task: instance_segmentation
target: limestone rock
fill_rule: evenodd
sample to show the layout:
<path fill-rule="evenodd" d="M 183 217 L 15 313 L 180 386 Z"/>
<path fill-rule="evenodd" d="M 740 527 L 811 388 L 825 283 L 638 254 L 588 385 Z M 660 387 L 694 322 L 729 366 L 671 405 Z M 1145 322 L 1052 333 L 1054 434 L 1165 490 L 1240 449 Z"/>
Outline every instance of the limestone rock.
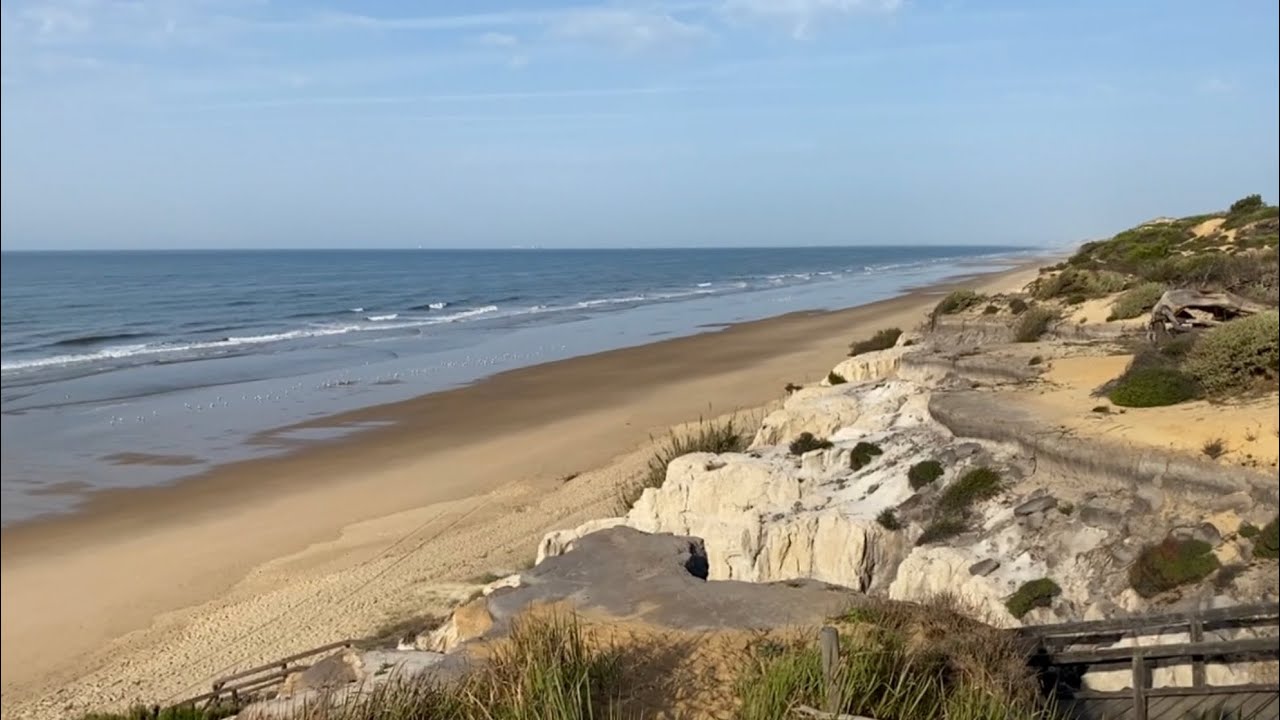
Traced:
<path fill-rule="evenodd" d="M 1043 495 L 1031 499 L 1020 504 L 1014 510 L 1015 515 L 1021 516 L 1025 516 L 1046 511 L 1057 507 L 1057 501 L 1054 497 L 1047 495 Z"/>
<path fill-rule="evenodd" d="M 287 696 L 314 690 L 331 690 L 362 681 L 366 676 L 361 656 L 355 651 L 348 649 L 325 657 L 304 670 L 289 675 L 281 686 L 280 694 Z"/>
<path fill-rule="evenodd" d="M 626 517 L 615 517 L 590 520 L 575 528 L 548 532 L 542 539 L 538 547 L 535 561 L 535 565 L 542 562 L 546 557 L 559 555 L 571 549 L 575 541 L 588 534 L 626 523 Z"/>
<path fill-rule="evenodd" d="M 984 577 L 990 574 L 999 568 L 1000 564 L 998 561 L 988 558 L 975 563 L 968 568 L 971 575 Z"/>
<path fill-rule="evenodd" d="M 1017 627 L 1022 624 L 1008 612 L 1003 603 L 1006 593 L 990 576 L 973 576 L 968 570 L 974 563 L 974 557 L 960 549 L 937 546 L 915 547 L 899 566 L 897 574 L 888 589 L 889 599 L 920 602 L 940 596 L 950 595 L 979 618 L 998 627 Z"/>
<path fill-rule="evenodd" d="M 493 627 L 493 617 L 489 614 L 485 596 L 481 596 L 457 608 L 446 622 L 438 628 L 418 638 L 417 649 L 443 653 L 447 652 L 468 641 L 481 637 Z"/>
<path fill-rule="evenodd" d="M 899 368 L 902 356 L 906 348 L 901 346 L 897 346 L 889 349 L 870 352 L 848 358 L 834 367 L 831 372 L 839 375 L 850 383 L 859 383 L 884 379 L 894 376 Z"/>
<path fill-rule="evenodd" d="M 753 449 L 789 442 L 804 432 L 809 432 L 818 437 L 826 438 L 841 428 L 853 424 L 860 415 L 859 400 L 853 386 L 847 384 L 833 387 L 817 387 L 798 390 L 786 399 L 782 408 L 766 416 L 752 444 Z"/>

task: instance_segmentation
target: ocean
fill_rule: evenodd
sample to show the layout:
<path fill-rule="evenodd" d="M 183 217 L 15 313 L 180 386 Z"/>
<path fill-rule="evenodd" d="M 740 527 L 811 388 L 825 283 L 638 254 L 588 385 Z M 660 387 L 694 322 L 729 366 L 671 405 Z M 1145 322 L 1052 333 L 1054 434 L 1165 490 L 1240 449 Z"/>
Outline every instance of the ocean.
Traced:
<path fill-rule="evenodd" d="M 991 270 L 1019 249 L 999 247 L 834 247 L 768 249 L 58 252 L 2 254 L 2 350 L 0 354 L 3 524 L 71 510 L 97 489 L 163 484 L 223 463 L 285 450 L 247 441 L 256 433 L 327 415 L 453 387 L 514 368 L 705 331 L 714 327 L 802 310 L 832 309 L 870 302 L 955 275 Z M 322 441 L 359 427 L 297 434 L 297 442 Z"/>

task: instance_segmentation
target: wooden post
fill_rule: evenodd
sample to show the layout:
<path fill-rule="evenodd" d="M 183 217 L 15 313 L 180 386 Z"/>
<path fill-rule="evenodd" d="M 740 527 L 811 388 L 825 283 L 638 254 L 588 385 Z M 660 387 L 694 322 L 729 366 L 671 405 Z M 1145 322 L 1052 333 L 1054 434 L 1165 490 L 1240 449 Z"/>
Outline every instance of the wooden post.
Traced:
<path fill-rule="evenodd" d="M 1134 720 L 1148 720 L 1148 711 L 1146 693 L 1145 694 L 1147 677 L 1145 660 L 1140 650 L 1133 653 L 1132 664 L 1132 677 L 1134 712 L 1133 716 Z"/>
<path fill-rule="evenodd" d="M 839 641 L 837 629 L 830 626 L 823 626 L 820 631 L 819 637 L 820 653 L 826 696 L 825 712 L 836 714 L 839 710 L 840 694 L 836 676 L 839 664 Z"/>
<path fill-rule="evenodd" d="M 1197 688 L 1204 687 L 1206 683 L 1206 673 L 1204 655 L 1196 655 L 1192 657 L 1192 686 Z M 1189 621 L 1189 638 L 1191 643 L 1198 643 L 1204 640 L 1203 624 L 1198 617 L 1192 616 Z"/>

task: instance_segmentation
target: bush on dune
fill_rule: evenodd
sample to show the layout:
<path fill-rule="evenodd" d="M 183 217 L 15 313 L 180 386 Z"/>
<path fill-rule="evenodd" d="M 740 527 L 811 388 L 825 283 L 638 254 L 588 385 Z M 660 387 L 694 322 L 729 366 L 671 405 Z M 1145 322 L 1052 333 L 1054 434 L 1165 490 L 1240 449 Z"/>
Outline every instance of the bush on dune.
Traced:
<path fill-rule="evenodd" d="M 934 460 L 925 460 L 912 465 L 908 471 L 909 484 L 913 490 L 918 490 L 932 483 L 942 476 L 944 472 L 942 465 Z"/>
<path fill-rule="evenodd" d="M 1109 321 L 1136 318 L 1151 310 L 1159 300 L 1165 291 L 1165 286 L 1160 283 L 1147 282 L 1139 285 L 1124 292 L 1112 303 L 1110 314 L 1107 319 Z"/>
<path fill-rule="evenodd" d="M 622 487 L 618 499 L 618 510 L 623 514 L 632 507 L 646 488 L 659 488 L 665 483 L 667 468 L 671 461 L 683 455 L 700 452 L 720 454 L 744 450 L 747 443 L 738 416 L 731 416 L 723 420 L 708 420 L 700 418 L 696 427 L 682 431 L 672 429 L 650 459 L 645 475 L 637 481 Z"/>
<path fill-rule="evenodd" d="M 1150 407 L 1167 406 L 1194 399 L 1199 396 L 1200 390 L 1194 378 L 1174 368 L 1166 367 L 1137 367 L 1128 370 L 1116 380 L 1107 397 L 1113 404 L 1124 407 Z"/>
<path fill-rule="evenodd" d="M 1280 313 L 1272 311 L 1232 321 L 1212 329 L 1197 340 L 1186 356 L 1183 366 L 1186 372 L 1194 377 L 1207 392 L 1218 395 L 1244 392 L 1260 386 L 1273 389 L 1280 371 Z"/>
<path fill-rule="evenodd" d="M 828 449 L 833 447 L 833 443 L 825 438 L 820 438 L 808 431 L 800 433 L 798 437 L 789 444 L 789 450 L 792 455 L 801 455 L 816 450 Z"/>
<path fill-rule="evenodd" d="M 1021 618 L 1034 608 L 1050 606 L 1054 598 L 1061 594 L 1061 589 L 1056 582 L 1047 578 L 1042 578 L 1024 583 L 1006 602 L 1006 607 L 1015 618 Z"/>
<path fill-rule="evenodd" d="M 1021 343 L 1034 342 L 1040 339 L 1048 329 L 1051 323 L 1058 319 L 1058 314 L 1051 309 L 1040 307 L 1035 307 L 1018 316 L 1018 320 L 1014 325 L 1014 340 Z"/>
<path fill-rule="evenodd" d="M 879 330 L 870 338 L 851 343 L 849 352 L 849 356 L 855 356 L 869 352 L 893 348 L 902 334 L 902 330 L 896 327 Z"/>
<path fill-rule="evenodd" d="M 959 289 L 951 292 L 938 303 L 933 312 L 934 316 L 940 315 L 957 314 L 977 305 L 985 300 L 986 296 L 969 289 Z"/>

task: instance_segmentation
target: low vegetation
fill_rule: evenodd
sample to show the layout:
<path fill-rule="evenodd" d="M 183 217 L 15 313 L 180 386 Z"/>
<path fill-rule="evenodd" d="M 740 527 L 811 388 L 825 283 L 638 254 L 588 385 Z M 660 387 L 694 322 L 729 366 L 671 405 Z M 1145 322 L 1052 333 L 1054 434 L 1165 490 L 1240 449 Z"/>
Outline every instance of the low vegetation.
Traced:
<path fill-rule="evenodd" d="M 1274 560 L 1280 558 L 1280 518 L 1274 518 L 1261 529 L 1255 538 L 1254 557 Z"/>
<path fill-rule="evenodd" d="M 908 480 L 912 490 L 918 490 L 934 482 L 944 474 L 944 468 L 937 460 L 925 460 L 916 463 L 908 469 Z"/>
<path fill-rule="evenodd" d="M 977 720 L 1045 720 L 1054 716 L 1042 700 L 1038 682 L 1014 636 L 964 618 L 944 601 L 908 611 L 902 606 L 861 606 L 835 621 L 844 628 L 832 693 L 825 683 L 819 651 L 812 640 L 760 643 L 754 648 L 751 670 L 739 683 L 740 718 L 744 720 L 771 720 L 795 716 L 796 707 L 823 708 L 831 697 L 837 714 L 829 717 L 873 717 L 879 720 L 912 720 L 934 718 Z"/>
<path fill-rule="evenodd" d="M 1040 339 L 1048 329 L 1051 323 L 1058 319 L 1058 314 L 1049 308 L 1037 307 L 1031 309 L 1020 315 L 1014 325 L 1014 340 L 1021 343 L 1034 342 Z"/>
<path fill-rule="evenodd" d="M 1042 578 L 1024 583 L 1015 593 L 1006 600 L 1005 606 L 1015 618 L 1021 618 L 1034 608 L 1047 607 L 1051 605 L 1054 598 L 1061 594 L 1061 589 L 1057 583 L 1047 578 Z"/>
<path fill-rule="evenodd" d="M 1197 582 L 1210 575 L 1220 566 L 1209 544 L 1199 540 L 1168 537 L 1160 543 L 1143 548 L 1129 570 L 1130 586 L 1142 597 L 1149 598 L 1180 586 Z"/>
<path fill-rule="evenodd" d="M 1186 355 L 1183 368 L 1198 380 L 1201 386 L 1212 395 L 1237 394 L 1259 388 L 1274 389 L 1280 372 L 1280 313 L 1272 311 L 1228 322 L 1203 334 Z"/>
<path fill-rule="evenodd" d="M 1206 440 L 1202 445 L 1202 453 L 1212 459 L 1217 459 L 1227 453 L 1227 447 L 1225 441 L 1219 437 Z"/>
<path fill-rule="evenodd" d="M 902 529 L 902 524 L 893 508 L 886 508 L 877 515 L 876 520 L 878 524 L 888 530 L 895 531 Z"/>
<path fill-rule="evenodd" d="M 828 449 L 833 447 L 833 443 L 827 439 L 816 437 L 813 433 L 805 431 L 801 433 L 798 437 L 789 444 L 789 450 L 791 454 L 798 456 L 816 450 Z"/>
<path fill-rule="evenodd" d="M 1150 282 L 1145 282 L 1127 290 L 1112 303 L 1108 321 L 1136 318 L 1150 311 L 1160 299 L 1165 291 L 1165 287 L 1162 283 Z"/>
<path fill-rule="evenodd" d="M 869 442 L 859 441 L 851 451 L 850 458 L 850 468 L 855 471 L 859 470 L 867 466 L 878 456 L 883 452 L 879 445 Z"/>
<path fill-rule="evenodd" d="M 1028 366 L 1035 366 L 1043 364 L 1044 360 L 1043 356 L 1039 355 L 1035 355 L 1028 359 Z"/>
<path fill-rule="evenodd" d="M 1037 279 L 1032 286 L 1032 293 L 1037 299 L 1044 300 L 1060 299 L 1069 304 L 1078 304 L 1090 299 L 1097 298 L 1124 290 L 1130 282 L 1123 273 L 1107 270 L 1091 270 L 1069 267 L 1054 274 Z"/>
<path fill-rule="evenodd" d="M 737 416 L 730 416 L 722 420 L 700 418 L 696 426 L 690 429 L 681 431 L 672 429 L 650 459 L 645 475 L 637 481 L 623 487 L 618 498 L 619 511 L 624 513 L 633 506 L 645 489 L 661 487 L 665 483 L 667 468 L 672 460 L 686 454 L 704 452 L 717 454 L 742 451 L 746 446 L 745 429 Z"/>
<path fill-rule="evenodd" d="M 936 504 L 936 509 L 947 516 L 965 516 L 974 504 L 995 497 L 1004 488 L 999 474 L 990 468 L 984 466 L 969 470 L 941 492 Z"/>
<path fill-rule="evenodd" d="M 1008 306 L 1011 313 L 1015 315 L 1020 315 L 1028 309 L 1029 305 L 1025 300 L 1016 297 L 1009 300 Z"/>
<path fill-rule="evenodd" d="M 938 542 L 954 537 L 966 531 L 968 527 L 966 520 L 959 517 L 942 516 L 934 519 L 927 524 L 922 533 L 916 540 L 916 545 L 921 546 Z"/>
<path fill-rule="evenodd" d="M 1189 375 L 1177 369 L 1169 367 L 1139 367 L 1128 370 L 1116 380 L 1108 394 L 1108 398 L 1113 404 L 1123 407 L 1151 407 L 1172 405 L 1199 397 L 1200 389 L 1195 379 Z"/>
<path fill-rule="evenodd" d="M 849 351 L 851 357 L 870 352 L 887 349 L 894 347 L 902 334 L 902 330 L 896 327 L 883 329 L 876 332 L 872 337 L 851 343 Z"/>
<path fill-rule="evenodd" d="M 833 386 L 847 383 L 847 379 L 842 375 L 834 371 L 830 371 L 827 377 L 828 384 Z"/>
<path fill-rule="evenodd" d="M 951 292 L 938 303 L 933 312 L 934 316 L 960 313 L 985 301 L 986 296 L 969 289 L 959 289 Z"/>

